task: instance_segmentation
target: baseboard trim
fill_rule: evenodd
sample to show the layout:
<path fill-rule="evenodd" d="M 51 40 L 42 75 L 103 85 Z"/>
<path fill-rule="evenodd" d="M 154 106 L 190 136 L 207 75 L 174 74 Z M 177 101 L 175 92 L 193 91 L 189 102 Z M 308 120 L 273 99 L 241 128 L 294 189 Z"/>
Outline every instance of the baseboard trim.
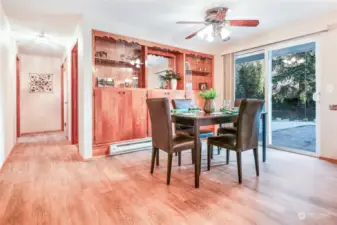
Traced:
<path fill-rule="evenodd" d="M 320 156 L 319 159 L 322 160 L 327 161 L 332 163 L 337 164 L 337 159 L 334 159 Z"/>
<path fill-rule="evenodd" d="M 57 130 L 43 131 L 31 132 L 27 133 L 23 133 L 19 136 L 21 137 L 33 135 L 45 134 L 52 133 L 63 132 L 62 128 L 61 130 Z"/>

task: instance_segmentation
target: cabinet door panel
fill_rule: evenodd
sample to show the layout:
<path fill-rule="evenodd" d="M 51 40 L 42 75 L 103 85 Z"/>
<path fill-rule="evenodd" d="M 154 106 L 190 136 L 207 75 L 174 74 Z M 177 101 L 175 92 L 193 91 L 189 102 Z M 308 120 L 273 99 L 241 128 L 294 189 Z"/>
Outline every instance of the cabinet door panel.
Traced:
<path fill-rule="evenodd" d="M 119 135 L 118 141 L 129 140 L 133 139 L 133 120 L 132 115 L 133 117 L 132 108 L 132 91 L 130 90 L 122 90 L 121 92 L 120 90 L 119 101 L 119 111 L 118 115 L 119 119 L 119 125 L 117 128 Z"/>
<path fill-rule="evenodd" d="M 147 135 L 147 125 L 148 127 L 147 120 L 147 104 L 146 106 L 147 90 L 145 89 L 135 89 L 133 90 L 132 91 L 132 104 L 133 132 L 133 137 L 134 139 L 145 138 Z"/>
<path fill-rule="evenodd" d="M 96 144 L 110 142 L 118 141 L 119 137 L 118 131 L 119 123 L 120 111 L 119 107 L 119 103 L 120 95 L 118 91 L 113 89 L 108 89 L 97 88 L 95 91 L 95 103 L 94 128 L 95 142 Z"/>

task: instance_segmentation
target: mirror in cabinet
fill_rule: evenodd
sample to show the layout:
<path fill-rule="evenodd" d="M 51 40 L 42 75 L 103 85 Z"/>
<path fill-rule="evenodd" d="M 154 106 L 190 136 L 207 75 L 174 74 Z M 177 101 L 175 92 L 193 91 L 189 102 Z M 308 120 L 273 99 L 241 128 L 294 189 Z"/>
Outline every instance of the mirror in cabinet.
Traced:
<path fill-rule="evenodd" d="M 94 57 L 95 67 L 93 72 L 95 81 L 95 86 L 102 87 L 130 87 L 136 88 L 143 87 L 145 86 L 141 83 L 142 77 L 144 75 L 143 71 L 144 59 L 144 48 L 140 45 L 136 43 L 131 43 L 121 40 L 116 40 L 111 38 L 103 37 L 95 37 L 93 46 L 94 52 Z"/>
<path fill-rule="evenodd" d="M 148 55 L 147 58 L 147 64 L 148 84 L 148 88 L 155 89 L 157 88 L 164 89 L 168 88 L 168 83 L 164 82 L 164 80 L 160 76 L 165 75 L 165 71 L 175 69 L 173 68 L 172 67 L 172 60 L 166 57 L 153 55 Z"/>

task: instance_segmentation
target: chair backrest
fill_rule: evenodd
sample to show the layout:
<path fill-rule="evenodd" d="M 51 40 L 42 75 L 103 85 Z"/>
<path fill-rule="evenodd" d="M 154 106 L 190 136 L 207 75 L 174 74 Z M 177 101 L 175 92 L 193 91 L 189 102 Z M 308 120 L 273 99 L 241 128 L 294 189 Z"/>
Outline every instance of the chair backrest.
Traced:
<path fill-rule="evenodd" d="M 265 100 L 246 99 L 242 99 L 239 110 L 239 114 L 237 122 L 237 150 L 243 151 L 250 149 L 257 148 L 258 146 L 259 127 L 261 118 L 261 114 Z"/>
<path fill-rule="evenodd" d="M 146 100 L 150 116 L 152 133 L 152 139 L 153 147 L 155 147 L 168 152 L 172 149 L 172 124 L 171 119 L 169 102 L 167 98 L 154 98 Z"/>
<path fill-rule="evenodd" d="M 172 101 L 172 105 L 174 109 L 188 109 L 192 107 L 193 107 L 193 103 L 191 99 L 173 99 Z"/>

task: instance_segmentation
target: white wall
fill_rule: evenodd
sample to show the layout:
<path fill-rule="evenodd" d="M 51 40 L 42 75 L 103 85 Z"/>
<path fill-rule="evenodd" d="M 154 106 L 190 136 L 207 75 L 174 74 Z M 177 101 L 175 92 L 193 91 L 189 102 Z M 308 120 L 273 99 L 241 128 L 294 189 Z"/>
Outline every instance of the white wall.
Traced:
<path fill-rule="evenodd" d="M 10 26 L 7 19 L 0 2 L 0 69 L 0 168 L 8 155 L 12 149 L 16 142 L 16 58 L 17 50 L 15 42 L 11 39 L 11 35 Z"/>
<path fill-rule="evenodd" d="M 58 131 L 62 129 L 61 122 L 61 66 L 62 62 L 60 58 L 56 58 L 44 56 L 19 54 L 20 62 L 20 130 L 21 134 L 50 131 Z M 30 80 L 29 73 L 44 74 L 53 74 L 53 93 L 30 93 Z"/>
<path fill-rule="evenodd" d="M 66 65 L 69 77 L 68 78 L 68 89 L 69 87 L 68 105 L 71 106 L 72 102 L 71 101 L 71 51 L 75 44 L 78 43 L 78 111 L 78 115 L 79 131 L 78 135 L 79 141 L 78 145 L 81 156 L 85 159 L 92 157 L 92 70 L 93 67 L 92 62 L 92 29 L 89 22 L 82 18 L 77 27 L 74 33 L 73 38 L 68 44 L 64 58 L 67 58 L 67 65 Z M 68 131 L 71 140 L 71 118 L 69 121 Z M 69 117 L 71 114 L 71 107 L 68 108 Z"/>

